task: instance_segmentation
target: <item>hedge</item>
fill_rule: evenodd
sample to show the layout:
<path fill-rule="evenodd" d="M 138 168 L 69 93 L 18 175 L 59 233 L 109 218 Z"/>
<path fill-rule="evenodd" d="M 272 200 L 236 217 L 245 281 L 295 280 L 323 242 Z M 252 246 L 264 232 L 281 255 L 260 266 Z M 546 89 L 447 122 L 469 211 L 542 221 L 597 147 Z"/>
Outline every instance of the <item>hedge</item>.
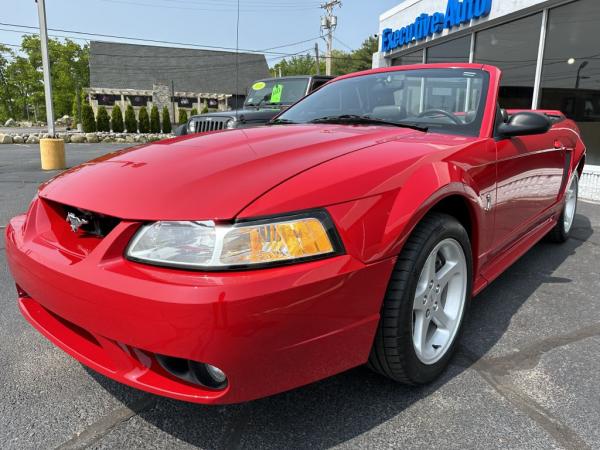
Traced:
<path fill-rule="evenodd" d="M 132 105 L 128 105 L 125 112 L 125 126 L 128 133 L 137 133 L 138 127 L 134 109 L 133 109 Z"/>
<path fill-rule="evenodd" d="M 82 111 L 82 123 L 83 131 L 87 133 L 96 131 L 96 122 L 93 110 L 90 104 L 84 103 Z"/>
<path fill-rule="evenodd" d="M 188 120 L 187 112 L 185 110 L 181 109 L 179 111 L 179 119 L 178 121 L 180 125 L 186 124 Z"/>
<path fill-rule="evenodd" d="M 151 133 L 160 133 L 161 129 L 161 127 L 159 113 L 158 109 L 156 105 L 153 105 L 151 109 L 150 116 L 150 129 Z"/>
<path fill-rule="evenodd" d="M 138 117 L 138 124 L 139 132 L 142 133 L 148 133 L 150 129 L 150 123 L 148 113 L 146 108 L 142 107 L 139 112 Z"/>
<path fill-rule="evenodd" d="M 191 116 L 189 117 L 198 115 L 198 111 L 197 108 L 192 108 L 190 115 Z"/>
<path fill-rule="evenodd" d="M 97 131 L 102 132 L 110 132 L 110 119 L 107 111 L 105 107 L 101 106 L 98 109 L 96 121 L 97 123 Z"/>
<path fill-rule="evenodd" d="M 112 111 L 111 118 L 111 123 L 112 131 L 115 132 L 123 132 L 124 130 L 123 115 L 121 109 L 118 105 L 115 105 Z"/>
<path fill-rule="evenodd" d="M 168 107 L 164 106 L 162 112 L 162 129 L 163 133 L 171 133 L 172 128 L 171 126 L 171 122 L 170 115 L 168 109 Z"/>

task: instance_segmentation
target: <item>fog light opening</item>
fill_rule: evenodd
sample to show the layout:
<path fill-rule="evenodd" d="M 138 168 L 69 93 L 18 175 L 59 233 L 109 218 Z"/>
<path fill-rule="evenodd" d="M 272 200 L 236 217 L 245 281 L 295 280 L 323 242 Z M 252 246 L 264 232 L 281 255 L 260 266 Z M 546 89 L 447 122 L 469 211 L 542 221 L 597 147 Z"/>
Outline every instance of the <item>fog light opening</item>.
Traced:
<path fill-rule="evenodd" d="M 19 298 L 31 298 L 30 295 L 17 284 L 16 283 L 16 288 L 17 294 Z"/>
<path fill-rule="evenodd" d="M 190 361 L 189 364 L 191 372 L 198 383 L 213 389 L 224 389 L 227 385 L 227 378 L 224 372 L 220 369 L 209 364 Z"/>
<path fill-rule="evenodd" d="M 170 374 L 189 383 L 200 385 L 207 388 L 217 390 L 226 388 L 228 383 L 225 373 L 219 368 L 209 364 L 192 361 L 180 358 L 156 354 L 156 358 L 161 367 Z"/>

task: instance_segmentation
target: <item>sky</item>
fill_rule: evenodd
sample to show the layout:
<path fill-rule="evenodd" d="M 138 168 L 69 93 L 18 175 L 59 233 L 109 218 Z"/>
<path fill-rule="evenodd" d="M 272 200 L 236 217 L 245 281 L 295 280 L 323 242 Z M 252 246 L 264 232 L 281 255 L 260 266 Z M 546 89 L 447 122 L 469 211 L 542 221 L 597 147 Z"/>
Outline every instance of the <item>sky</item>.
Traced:
<path fill-rule="evenodd" d="M 236 48 L 236 34 L 237 0 L 46 0 L 46 7 L 48 28 L 191 44 L 232 48 Z M 317 42 L 324 53 L 325 43 L 320 37 L 320 17 L 325 12 L 318 7 L 322 2 L 315 0 L 240 0 L 239 49 L 270 50 L 267 59 L 270 65 L 276 64 L 283 55 L 306 51 Z M 338 25 L 335 35 L 334 48 L 341 50 L 355 49 L 370 35 L 378 33 L 378 16 L 403 0 L 342 0 L 342 7 L 337 7 Z M 7 24 L 38 27 L 37 5 L 34 0 L 0 0 L 0 43 L 19 45 L 22 33 L 14 30 L 36 32 L 32 29 L 24 30 Z M 70 36 L 94 40 L 136 42 L 113 38 L 76 35 L 63 31 L 49 31 L 50 35 Z"/>

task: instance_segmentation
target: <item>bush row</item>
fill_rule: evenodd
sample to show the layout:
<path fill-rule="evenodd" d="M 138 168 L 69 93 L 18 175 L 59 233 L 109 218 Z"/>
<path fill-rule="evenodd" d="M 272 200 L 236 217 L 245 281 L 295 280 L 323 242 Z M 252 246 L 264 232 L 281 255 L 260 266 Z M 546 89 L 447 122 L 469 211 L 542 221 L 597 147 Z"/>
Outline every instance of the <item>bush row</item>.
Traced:
<path fill-rule="evenodd" d="M 132 133 L 170 133 L 172 129 L 170 116 L 167 106 L 162 109 L 162 121 L 157 107 L 153 105 L 149 116 L 147 110 L 144 106 L 140 109 L 137 119 L 132 105 L 128 105 L 126 109 L 124 119 L 121 109 L 118 105 L 114 105 L 110 118 L 105 107 L 99 106 L 96 117 L 90 104 L 84 104 L 82 111 L 82 122 L 83 132 L 90 133 L 97 131 L 104 132 L 114 131 L 112 132 L 121 133 L 125 131 Z M 184 110 L 185 120 L 183 123 L 187 122 L 187 115 Z M 181 110 L 180 112 L 180 124 L 182 119 Z"/>

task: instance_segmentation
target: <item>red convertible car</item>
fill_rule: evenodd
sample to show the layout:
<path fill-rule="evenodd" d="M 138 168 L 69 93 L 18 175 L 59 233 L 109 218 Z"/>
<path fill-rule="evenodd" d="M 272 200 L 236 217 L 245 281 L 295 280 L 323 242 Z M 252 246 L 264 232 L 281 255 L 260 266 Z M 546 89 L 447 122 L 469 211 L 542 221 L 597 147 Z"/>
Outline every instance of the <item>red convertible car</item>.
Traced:
<path fill-rule="evenodd" d="M 247 401 L 294 388 L 366 363 L 378 373 L 407 384 L 427 383 L 440 374 L 455 351 L 470 300 L 545 235 L 559 243 L 569 238 L 577 206 L 578 179 L 584 164 L 585 148 L 576 125 L 557 111 L 505 111 L 497 104 L 501 73 L 497 68 L 473 63 L 393 67 L 352 74 L 334 80 L 278 116 L 265 128 L 220 131 L 199 136 L 186 136 L 112 153 L 63 173 L 41 186 L 27 213 L 14 218 L 6 229 L 6 250 L 23 316 L 49 340 L 84 364 L 113 379 L 145 391 L 192 402 L 217 404 Z"/>

